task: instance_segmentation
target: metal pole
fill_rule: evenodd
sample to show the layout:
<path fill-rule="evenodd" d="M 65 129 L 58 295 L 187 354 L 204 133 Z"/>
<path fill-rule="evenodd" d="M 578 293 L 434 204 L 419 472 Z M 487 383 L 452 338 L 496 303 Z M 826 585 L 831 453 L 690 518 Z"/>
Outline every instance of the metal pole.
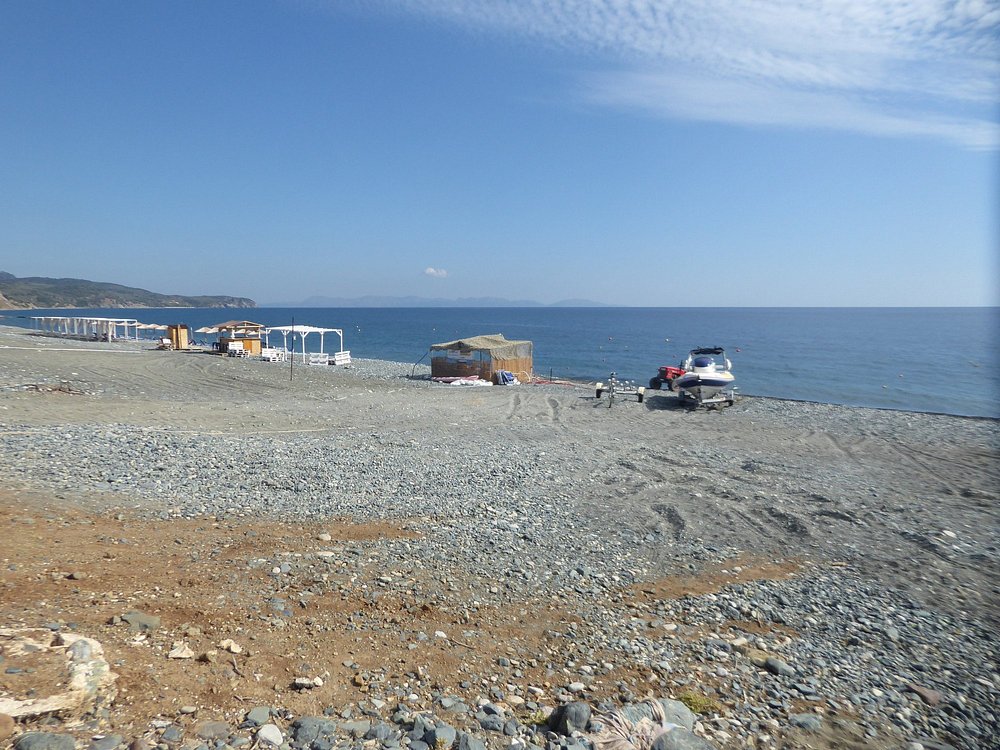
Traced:
<path fill-rule="evenodd" d="M 292 318 L 292 344 L 290 356 L 290 383 L 293 379 L 294 363 L 294 323 L 294 315 Z"/>

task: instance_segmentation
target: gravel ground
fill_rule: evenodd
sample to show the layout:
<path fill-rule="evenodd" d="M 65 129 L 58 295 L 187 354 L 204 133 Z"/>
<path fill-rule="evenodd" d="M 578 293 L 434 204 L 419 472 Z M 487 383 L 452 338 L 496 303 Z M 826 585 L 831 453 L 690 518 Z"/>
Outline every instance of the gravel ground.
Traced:
<path fill-rule="evenodd" d="M 699 715 L 694 734 L 715 746 L 998 748 L 998 544 L 997 540 L 998 424 L 985 420 L 750 398 L 722 411 L 688 410 L 669 394 L 648 394 L 645 401 L 596 399 L 591 384 L 476 388 L 432 384 L 426 367 L 356 358 L 351 368 L 291 367 L 192 353 L 150 351 L 150 344 L 71 342 L 0 328 L 0 439 L 6 484 L 100 511 L 126 511 L 157 519 L 398 521 L 419 532 L 417 539 L 386 539 L 366 550 L 369 571 L 405 570 L 430 585 L 422 592 L 431 602 L 459 589 L 471 608 L 521 608 L 527 602 L 554 601 L 577 614 L 579 625 L 560 632 L 551 654 L 534 655 L 565 683 L 562 702 L 585 696 L 617 706 L 644 698 L 627 678 L 605 697 L 586 693 L 591 679 L 623 664 L 645 675 L 665 699 L 696 688 L 717 706 Z M 463 742 L 567 746 L 578 741 L 552 730 L 492 735 L 475 714 L 511 706 L 489 692 L 462 717 L 475 728 Z M 428 739 L 406 711 L 395 713 L 375 735 L 341 733 L 340 743 L 413 744 Z M 278 717 L 284 743 L 298 748 L 291 717 Z M 518 682 L 508 658 L 499 685 Z M 782 573 L 750 575 L 763 565 L 778 565 Z M 382 699 L 391 705 L 401 697 L 388 689 Z M 692 585 L 671 589 L 680 576 Z"/>

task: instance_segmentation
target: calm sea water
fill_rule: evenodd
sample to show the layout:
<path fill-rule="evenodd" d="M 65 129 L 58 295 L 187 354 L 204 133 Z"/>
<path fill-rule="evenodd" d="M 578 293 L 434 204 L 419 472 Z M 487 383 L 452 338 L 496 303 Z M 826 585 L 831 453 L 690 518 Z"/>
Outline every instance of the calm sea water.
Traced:
<path fill-rule="evenodd" d="M 28 315 L 86 315 L 135 318 L 148 323 L 187 323 L 192 329 L 243 316 L 266 325 L 301 324 L 344 329 L 345 347 L 356 357 L 416 362 L 426 355 L 431 344 L 486 333 L 501 333 L 510 339 L 532 339 L 536 375 L 603 381 L 611 371 L 644 385 L 662 364 L 677 364 L 692 347 L 723 346 L 729 354 L 741 393 L 849 405 L 1000 418 L 1000 308 L 330 308 L 260 308 L 246 310 L 198 309 L 56 310 L 7 315 L 5 323 L 32 327 Z M 307 337 L 308 349 L 318 350 L 318 336 Z M 327 351 L 336 350 L 338 341 L 327 337 Z"/>

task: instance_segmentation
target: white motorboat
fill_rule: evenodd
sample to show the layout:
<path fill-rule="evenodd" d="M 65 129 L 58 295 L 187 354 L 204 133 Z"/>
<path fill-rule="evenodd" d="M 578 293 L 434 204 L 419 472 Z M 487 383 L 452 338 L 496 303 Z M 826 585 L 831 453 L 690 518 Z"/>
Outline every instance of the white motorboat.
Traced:
<path fill-rule="evenodd" d="M 680 367 L 685 371 L 671 381 L 671 388 L 681 396 L 693 399 L 700 405 L 708 403 L 733 403 L 733 393 L 729 389 L 735 381 L 735 377 L 731 370 L 732 366 L 722 347 L 692 349 Z"/>

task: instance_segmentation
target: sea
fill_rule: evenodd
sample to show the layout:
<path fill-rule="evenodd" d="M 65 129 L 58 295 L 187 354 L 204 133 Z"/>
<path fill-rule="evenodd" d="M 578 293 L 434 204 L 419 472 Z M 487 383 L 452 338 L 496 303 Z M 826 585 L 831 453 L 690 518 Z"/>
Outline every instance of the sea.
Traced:
<path fill-rule="evenodd" d="M 661 365 L 678 365 L 691 348 L 723 346 L 732 362 L 740 393 L 804 401 L 976 417 L 1000 418 L 1000 307 L 924 308 L 560 308 L 553 307 L 479 308 L 295 308 L 260 307 L 251 309 L 177 308 L 39 310 L 8 312 L 0 323 L 32 328 L 31 316 L 50 315 L 136 318 L 142 323 L 187 324 L 192 330 L 244 317 L 267 326 L 298 324 L 341 329 L 352 357 L 429 364 L 429 345 L 475 335 L 501 333 L 507 338 L 533 341 L 535 375 L 543 378 L 594 381 L 606 380 L 610 373 L 644 386 Z M 337 335 L 325 337 L 327 352 L 340 348 Z M 306 337 L 307 350 L 318 351 L 319 336 Z M 211 344 L 212 335 L 194 334 L 196 340 Z"/>

